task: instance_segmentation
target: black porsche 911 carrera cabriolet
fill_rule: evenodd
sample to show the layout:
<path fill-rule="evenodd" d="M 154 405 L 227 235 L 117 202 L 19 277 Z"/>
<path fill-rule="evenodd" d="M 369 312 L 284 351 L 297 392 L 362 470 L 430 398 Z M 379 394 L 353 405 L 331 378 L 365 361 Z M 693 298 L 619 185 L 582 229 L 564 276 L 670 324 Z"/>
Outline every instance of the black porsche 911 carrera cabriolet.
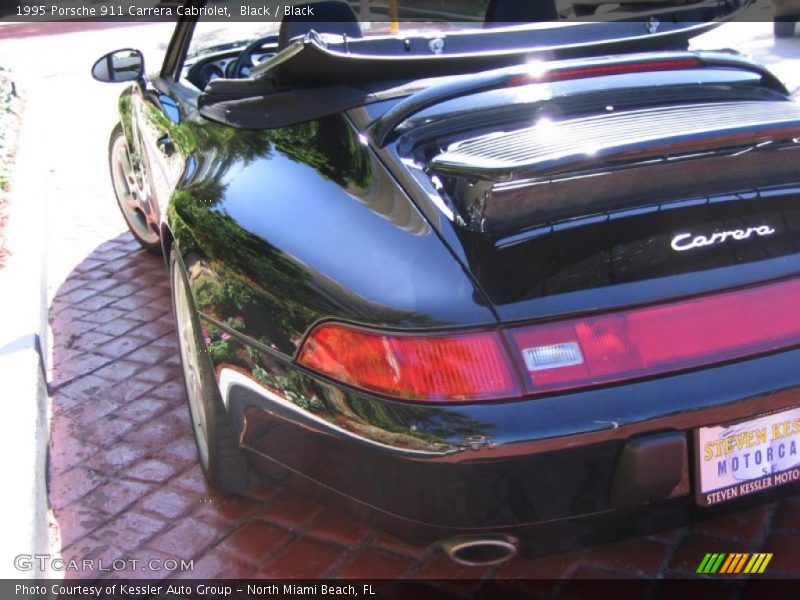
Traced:
<path fill-rule="evenodd" d="M 701 516 L 796 489 L 800 467 L 800 107 L 770 72 L 732 51 L 687 51 L 689 37 L 710 27 L 701 11 L 719 11 L 720 2 L 687 3 L 693 22 L 659 19 L 457 27 L 367 35 L 347 3 L 314 3 L 316 20 L 285 18 L 276 31 L 232 39 L 224 24 L 180 18 L 159 73 L 145 78 L 141 53 L 130 49 L 110 53 L 96 63 L 93 74 L 104 81 L 132 81 L 119 100 L 120 122 L 109 140 L 112 181 L 123 215 L 141 245 L 167 257 L 191 414 L 202 467 L 212 485 L 229 492 L 266 484 L 265 476 L 287 471 L 346 500 L 386 527 L 426 540 L 443 540 L 453 558 L 469 565 L 503 561 L 522 544 L 551 536 L 549 526 Z"/>

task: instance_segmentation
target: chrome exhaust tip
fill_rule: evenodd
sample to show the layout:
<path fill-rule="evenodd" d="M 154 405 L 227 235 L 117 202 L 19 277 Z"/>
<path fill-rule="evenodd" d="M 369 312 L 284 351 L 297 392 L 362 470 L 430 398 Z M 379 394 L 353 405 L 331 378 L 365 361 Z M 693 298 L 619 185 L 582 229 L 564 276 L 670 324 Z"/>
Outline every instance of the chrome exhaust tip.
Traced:
<path fill-rule="evenodd" d="M 519 541 L 514 537 L 503 534 L 488 534 L 475 536 L 461 536 L 442 541 L 439 545 L 448 557 L 456 563 L 464 566 L 477 567 L 493 566 L 502 564 L 512 559 L 517 553 Z"/>

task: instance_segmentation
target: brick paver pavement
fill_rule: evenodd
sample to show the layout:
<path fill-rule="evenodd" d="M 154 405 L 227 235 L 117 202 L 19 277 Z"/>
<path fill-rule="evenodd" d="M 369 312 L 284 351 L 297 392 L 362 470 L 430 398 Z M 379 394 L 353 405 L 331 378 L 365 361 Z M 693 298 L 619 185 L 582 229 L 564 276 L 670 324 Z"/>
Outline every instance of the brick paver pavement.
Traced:
<path fill-rule="evenodd" d="M 411 546 L 312 500 L 304 494 L 280 488 L 240 497 L 212 492 L 203 480 L 190 430 L 169 297 L 168 280 L 162 260 L 142 252 L 127 233 L 110 240 L 85 257 L 59 288 L 50 307 L 53 336 L 52 424 L 49 490 L 64 559 L 116 559 L 194 559 L 194 572 L 138 571 L 121 573 L 126 576 L 261 577 L 435 578 L 452 579 L 452 590 L 471 596 L 492 578 L 500 585 L 526 592 L 568 591 L 575 581 L 530 581 L 526 579 L 615 577 L 654 578 L 690 576 L 706 551 L 774 551 L 769 574 L 800 577 L 800 498 L 793 498 L 669 532 L 532 560 L 519 557 L 496 569 L 467 569 L 453 564 L 435 549 Z M 669 584 L 643 581 L 644 587 Z M 722 597 L 731 591 L 722 581 Z M 71 576 L 109 575 L 86 572 Z"/>

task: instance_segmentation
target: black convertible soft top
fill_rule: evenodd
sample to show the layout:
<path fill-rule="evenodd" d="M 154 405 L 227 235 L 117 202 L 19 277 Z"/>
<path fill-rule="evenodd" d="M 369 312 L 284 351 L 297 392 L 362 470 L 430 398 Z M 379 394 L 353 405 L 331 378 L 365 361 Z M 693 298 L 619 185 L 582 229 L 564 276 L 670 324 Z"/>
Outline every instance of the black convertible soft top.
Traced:
<path fill-rule="evenodd" d="M 642 51 L 686 48 L 690 39 L 716 26 L 717 22 L 661 23 L 653 33 L 648 32 L 646 22 L 632 22 L 539 23 L 499 29 L 420 34 L 412 36 L 387 36 L 349 39 L 327 34 L 321 37 L 313 32 L 294 42 L 273 58 L 254 70 L 252 77 L 257 80 L 268 77 L 293 86 L 373 82 L 383 80 L 415 79 L 480 71 L 537 60 L 573 58 Z"/>
<path fill-rule="evenodd" d="M 357 39 L 313 32 L 293 41 L 275 56 L 255 68 L 248 79 L 217 79 L 209 83 L 199 100 L 200 112 L 208 118 L 241 128 L 271 128 L 287 126 L 359 106 L 394 95 L 409 95 L 413 90 L 403 85 L 414 81 L 456 76 L 521 65 L 531 62 L 584 58 L 646 51 L 685 50 L 691 38 L 711 29 L 735 12 L 736 2 L 729 11 L 720 12 L 719 5 L 708 21 L 657 22 L 638 20 L 607 22 L 545 22 L 492 29 L 418 33 L 410 36 L 378 36 Z M 403 88 L 408 91 L 398 94 L 393 91 Z M 692 12 L 692 17 L 709 16 Z"/>

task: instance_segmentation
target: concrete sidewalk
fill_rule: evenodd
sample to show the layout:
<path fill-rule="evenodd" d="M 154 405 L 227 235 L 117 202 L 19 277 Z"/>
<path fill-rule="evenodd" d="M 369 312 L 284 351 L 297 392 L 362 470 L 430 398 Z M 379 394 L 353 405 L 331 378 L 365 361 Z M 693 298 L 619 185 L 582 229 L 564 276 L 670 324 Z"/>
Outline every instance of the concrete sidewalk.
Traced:
<path fill-rule="evenodd" d="M 52 54 L 41 51 L 53 45 L 53 38 L 34 37 L 10 39 L 10 35 L 21 31 L 13 26 L 0 27 L 0 63 L 13 69 L 18 77 L 17 84 L 26 93 L 27 103 L 20 135 L 9 211 L 7 246 L 12 253 L 0 277 L 0 378 L 5 383 L 3 396 L 8 408 L 0 424 L 0 446 L 8 482 L 13 482 L 14 492 L 3 495 L 0 525 L 4 534 L 0 541 L 0 578 L 22 578 L 44 575 L 39 569 L 17 570 L 14 557 L 50 552 L 46 480 L 49 431 L 49 408 L 44 372 L 51 367 L 47 329 L 48 289 L 59 286 L 77 259 L 92 248 L 80 245 L 86 229 L 105 226 L 108 233 L 117 235 L 124 227 L 113 201 L 104 204 L 105 211 L 86 204 L 87 197 L 110 199 L 107 178 L 105 141 L 115 121 L 115 99 L 121 88 L 94 83 L 88 74 L 93 61 L 105 52 L 121 46 L 144 46 L 157 66 L 171 27 L 159 24 L 142 27 L 103 27 L 88 29 L 81 23 L 81 33 L 71 35 L 70 52 L 63 52 L 65 38 L 58 36 L 60 52 Z M 62 230 L 55 248 L 50 248 L 50 223 L 68 213 L 76 235 L 71 238 Z M 41 33 L 64 32 L 57 24 L 25 24 L 25 31 Z M 85 144 L 87 137 L 101 142 Z"/>
<path fill-rule="evenodd" d="M 37 570 L 19 572 L 14 566 L 16 557 L 21 554 L 48 552 L 48 503 L 45 477 L 47 454 L 47 389 L 44 376 L 47 332 L 47 305 L 45 295 L 44 257 L 46 249 L 45 191 L 42 178 L 25 175 L 38 170 L 37 149 L 42 142 L 39 130 L 23 125 L 20 131 L 16 164 L 12 174 L 11 200 L 8 211 L 7 249 L 11 252 L 6 265 L 0 272 L 0 289 L 2 293 L 2 309 L 0 313 L 0 381 L 4 382 L 5 417 L 0 420 L 0 454 L 6 458 L 4 472 L 15 488 L 15 494 L 5 494 L 0 519 L 0 529 L 5 533 L 0 540 L 0 577 L 7 578 L 33 577 L 42 574 Z"/>

